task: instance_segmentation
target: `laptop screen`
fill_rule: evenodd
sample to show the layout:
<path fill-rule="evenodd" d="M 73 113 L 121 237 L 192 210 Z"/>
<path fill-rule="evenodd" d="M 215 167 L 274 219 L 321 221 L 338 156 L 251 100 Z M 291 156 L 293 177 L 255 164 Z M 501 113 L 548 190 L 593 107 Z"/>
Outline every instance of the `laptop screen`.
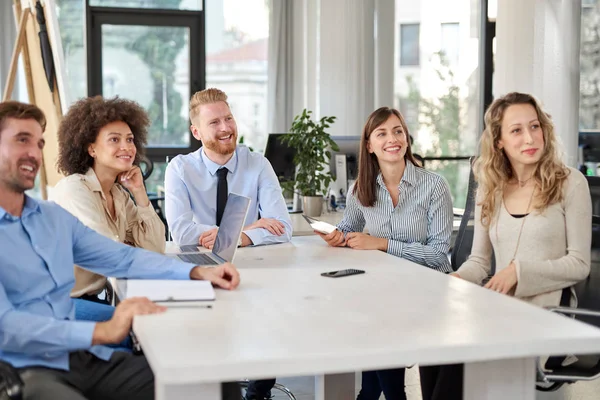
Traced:
<path fill-rule="evenodd" d="M 229 193 L 219 229 L 212 252 L 228 262 L 232 262 L 246 217 L 247 212 L 249 207 L 250 199 L 233 193 Z"/>

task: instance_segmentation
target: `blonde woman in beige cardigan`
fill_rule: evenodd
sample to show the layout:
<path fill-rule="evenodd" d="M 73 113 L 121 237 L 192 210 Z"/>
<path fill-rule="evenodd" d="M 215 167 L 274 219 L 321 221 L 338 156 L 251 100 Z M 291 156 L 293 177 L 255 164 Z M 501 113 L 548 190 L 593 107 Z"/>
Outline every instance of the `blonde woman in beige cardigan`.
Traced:
<path fill-rule="evenodd" d="M 452 275 L 480 285 L 491 273 L 491 256 L 495 255 L 496 272 L 484 287 L 502 294 L 515 297 L 539 306 L 558 306 L 566 289 L 565 298 L 571 305 L 577 305 L 573 286 L 587 277 L 590 269 L 591 225 L 592 208 L 589 189 L 585 177 L 577 170 L 566 166 L 560 159 L 553 125 L 549 115 L 543 111 L 535 98 L 528 94 L 510 93 L 494 101 L 485 114 L 485 127 L 481 140 L 481 155 L 474 164 L 475 179 L 478 183 L 474 225 L 474 237 L 470 258 Z M 456 379 L 462 382 L 456 369 L 432 367 L 434 380 L 426 375 L 423 400 L 436 400 L 435 394 L 445 392 L 444 399 L 461 398 L 461 393 L 448 397 L 448 385 Z"/>
<path fill-rule="evenodd" d="M 58 130 L 59 154 L 57 167 L 66 176 L 53 188 L 50 198 L 78 218 L 88 227 L 114 240 L 134 246 L 161 253 L 165 250 L 165 227 L 151 205 L 145 189 L 140 169 L 137 165 L 143 152 L 150 122 L 145 111 L 135 102 L 118 98 L 108 99 L 97 97 L 83 99 L 74 104 L 63 119 Z M 105 286 L 107 278 L 75 266 L 75 286 L 70 294 L 75 300 L 77 319 L 103 320 L 112 316 L 113 308 L 97 297 Z"/>

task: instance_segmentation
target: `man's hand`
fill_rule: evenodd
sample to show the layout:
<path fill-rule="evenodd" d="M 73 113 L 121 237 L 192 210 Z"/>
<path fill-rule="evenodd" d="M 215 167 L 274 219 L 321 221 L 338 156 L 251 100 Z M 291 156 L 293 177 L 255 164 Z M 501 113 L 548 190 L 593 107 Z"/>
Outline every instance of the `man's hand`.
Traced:
<path fill-rule="evenodd" d="M 351 232 L 346 235 L 346 241 L 348 246 L 354 249 L 365 250 L 376 250 L 387 251 L 388 244 L 388 240 L 384 238 L 380 238 L 371 236 L 367 234 L 356 232 Z"/>
<path fill-rule="evenodd" d="M 495 291 L 504 294 L 513 294 L 518 281 L 516 269 L 516 265 L 512 261 L 508 267 L 501 270 L 494 275 L 484 287 Z"/>
<path fill-rule="evenodd" d="M 119 303 L 116 307 L 112 318 L 107 321 L 97 323 L 93 332 L 92 345 L 103 344 L 117 344 L 124 340 L 130 332 L 132 325 L 133 317 L 137 315 L 142 315 L 160 313 L 165 311 L 166 307 L 157 305 L 145 297 L 133 297 L 125 300 Z"/>
<path fill-rule="evenodd" d="M 262 228 L 268 230 L 271 234 L 279 236 L 283 235 L 285 232 L 285 228 L 284 224 L 276 219 L 272 218 L 261 218 L 255 222 L 245 227 L 243 230 L 247 231 L 253 229 Z"/>
<path fill-rule="evenodd" d="M 210 250 L 214 247 L 215 240 L 217 235 L 218 227 L 214 228 L 206 231 L 202 233 L 199 239 L 199 245 L 200 245 Z"/>
<path fill-rule="evenodd" d="M 342 247 L 346 246 L 346 240 L 344 237 L 344 233 L 336 229 L 332 232 L 328 234 L 324 234 L 320 232 L 314 231 L 314 232 L 326 241 L 329 246 L 336 247 Z"/>
<path fill-rule="evenodd" d="M 240 282 L 239 271 L 230 263 L 226 263 L 215 267 L 207 267 L 197 266 L 190 271 L 190 278 L 196 280 L 205 280 L 210 281 L 213 285 L 224 289 L 231 290 L 236 289 Z"/>

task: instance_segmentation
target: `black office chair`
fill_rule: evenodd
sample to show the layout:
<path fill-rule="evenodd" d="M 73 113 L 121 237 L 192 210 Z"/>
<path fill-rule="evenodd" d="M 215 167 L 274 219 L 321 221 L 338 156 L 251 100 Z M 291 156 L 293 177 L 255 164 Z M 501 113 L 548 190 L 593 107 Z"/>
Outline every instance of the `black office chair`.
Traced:
<path fill-rule="evenodd" d="M 23 383 L 16 369 L 9 363 L 0 360 L 0 400 L 21 400 L 23 393 Z"/>
<path fill-rule="evenodd" d="M 471 166 L 468 185 L 466 202 L 464 212 L 461 218 L 459 229 L 452 247 L 451 262 L 452 269 L 455 271 L 467 260 L 471 252 L 474 233 L 474 228 L 473 223 L 474 217 L 476 189 L 477 185 L 475 181 L 472 166 L 476 158 L 472 157 L 470 161 Z"/>
<path fill-rule="evenodd" d="M 565 315 L 600 328 L 600 177 L 592 176 L 587 178 L 592 201 L 592 228 L 591 268 L 589 277 L 575 286 L 575 290 L 578 300 L 578 308 L 564 307 L 558 307 L 550 308 L 551 311 Z M 589 381 L 600 378 L 600 355 L 577 356 L 578 361 L 567 366 L 557 365 L 550 366 L 546 364 L 543 369 L 538 361 L 537 382 L 536 388 L 540 391 L 555 391 L 565 384 L 574 383 L 578 381 Z"/>

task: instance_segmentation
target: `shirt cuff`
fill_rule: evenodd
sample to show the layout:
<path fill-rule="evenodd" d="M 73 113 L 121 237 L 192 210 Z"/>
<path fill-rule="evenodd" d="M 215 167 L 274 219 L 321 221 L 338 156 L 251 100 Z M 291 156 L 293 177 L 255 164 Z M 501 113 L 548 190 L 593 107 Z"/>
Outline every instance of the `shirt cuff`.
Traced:
<path fill-rule="evenodd" d="M 67 346 L 74 349 L 86 349 L 92 346 L 93 333 L 95 329 L 96 322 L 90 321 L 70 321 L 70 326 L 69 341 Z"/>
<path fill-rule="evenodd" d="M 264 240 L 264 234 L 260 231 L 263 229 L 251 229 L 253 230 L 243 231 L 243 233 L 247 235 L 252 242 L 253 245 L 259 245 L 263 244 Z"/>
<path fill-rule="evenodd" d="M 182 280 L 189 280 L 190 276 L 191 270 L 197 266 L 197 265 L 190 263 L 180 261 L 176 259 L 172 259 L 173 263 L 174 264 L 167 266 L 170 272 L 169 277 L 163 279 Z"/>
<path fill-rule="evenodd" d="M 403 246 L 403 242 L 396 240 L 388 239 L 387 253 L 395 256 L 402 257 Z"/>

